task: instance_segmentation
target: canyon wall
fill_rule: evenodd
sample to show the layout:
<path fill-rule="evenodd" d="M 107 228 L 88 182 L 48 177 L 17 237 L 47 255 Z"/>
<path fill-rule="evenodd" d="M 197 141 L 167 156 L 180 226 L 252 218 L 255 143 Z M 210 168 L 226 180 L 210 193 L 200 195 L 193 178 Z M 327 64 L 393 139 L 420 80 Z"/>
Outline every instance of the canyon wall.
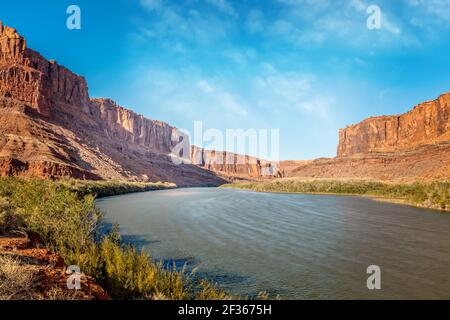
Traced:
<path fill-rule="evenodd" d="M 282 174 L 278 167 L 278 162 L 262 160 L 254 157 L 241 155 L 236 153 L 208 150 L 195 146 L 191 146 L 191 159 L 192 163 L 199 166 L 226 176 L 246 178 L 260 178 L 265 177 L 269 178 L 274 177 L 282 177 Z"/>
<path fill-rule="evenodd" d="M 87 84 L 84 78 L 75 74 L 53 61 L 48 61 L 38 53 L 32 50 L 27 48 L 25 39 L 17 33 L 15 29 L 5 26 L 0 21 L 0 96 L 19 100 L 28 104 L 34 108 L 42 115 L 51 117 L 52 113 L 51 108 L 58 104 L 62 103 L 79 106 L 86 112 L 90 103 Z"/>
<path fill-rule="evenodd" d="M 285 161 L 278 163 L 232 153 L 207 150 L 189 145 L 189 139 L 176 128 L 164 122 L 148 119 L 118 105 L 110 99 L 90 99 L 86 79 L 52 61 L 48 61 L 38 53 L 28 48 L 25 40 L 14 29 L 4 26 L 0 23 L 0 176 L 8 175 L 31 176 L 50 178 L 68 176 L 84 179 L 109 179 L 139 181 L 170 181 L 182 186 L 216 186 L 235 179 L 294 176 L 309 178 L 364 178 L 390 180 L 450 179 L 450 93 L 445 94 L 433 101 L 423 103 L 403 115 L 374 117 L 340 130 L 337 158 L 309 161 Z M 176 147 L 182 144 L 186 154 L 180 153 Z"/>
<path fill-rule="evenodd" d="M 340 130 L 339 135 L 339 142 L 337 154 L 338 157 L 352 156 L 352 155 L 378 152 L 382 153 L 391 152 L 399 152 L 413 150 L 420 146 L 439 143 L 450 140 L 450 92 L 441 96 L 436 100 L 423 103 L 417 106 L 410 111 L 402 115 L 374 117 L 365 120 L 358 124 Z"/>
<path fill-rule="evenodd" d="M 158 153 L 171 154 L 177 145 L 184 141 L 189 144 L 189 138 L 178 129 L 160 121 L 150 120 L 118 105 L 113 101 L 109 99 L 91 99 L 90 112 L 97 121 L 103 132 L 107 135 L 109 139 L 118 140 L 128 144 L 132 144 L 144 147 Z"/>
<path fill-rule="evenodd" d="M 419 104 L 410 111 L 401 115 L 373 117 L 367 119 L 358 124 L 347 127 L 339 131 L 339 143 L 336 158 L 330 159 L 323 158 L 297 165 L 286 172 L 286 176 L 308 178 L 347 179 L 370 179 L 390 181 L 397 180 L 403 181 L 444 180 L 450 180 L 450 93 L 446 93 L 434 100 Z"/>
<path fill-rule="evenodd" d="M 219 185 L 225 182 L 222 178 L 217 176 L 214 172 L 189 164 L 190 151 L 188 138 L 176 128 L 164 122 L 147 119 L 118 105 L 110 99 L 90 99 L 86 79 L 52 61 L 48 61 L 37 52 L 27 48 L 25 39 L 17 33 L 16 29 L 4 26 L 0 21 L 0 175 L 36 176 L 46 178 L 57 178 L 63 176 L 69 176 L 82 179 L 112 179 L 138 181 L 167 181 L 174 182 L 181 186 Z M 182 154 L 183 149 L 174 153 L 175 147 L 182 144 L 186 154 Z M 177 160 L 181 157 L 185 157 L 180 165 Z"/>

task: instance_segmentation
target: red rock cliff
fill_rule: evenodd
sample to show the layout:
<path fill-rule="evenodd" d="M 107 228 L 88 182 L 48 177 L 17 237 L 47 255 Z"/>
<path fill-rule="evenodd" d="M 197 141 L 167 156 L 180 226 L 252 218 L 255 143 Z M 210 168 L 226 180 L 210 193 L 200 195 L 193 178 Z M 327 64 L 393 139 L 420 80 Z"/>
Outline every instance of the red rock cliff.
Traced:
<path fill-rule="evenodd" d="M 402 115 L 374 117 L 365 120 L 358 124 L 347 127 L 339 131 L 339 142 L 337 154 L 339 158 L 356 154 L 362 154 L 378 152 L 384 153 L 389 152 L 409 151 L 421 146 L 428 145 L 450 140 L 450 92 L 439 97 L 438 99 L 420 104 L 410 111 Z"/>
<path fill-rule="evenodd" d="M 189 139 L 177 129 L 164 122 L 147 119 L 118 105 L 109 99 L 90 99 L 86 80 L 54 62 L 48 61 L 38 53 L 27 48 L 25 39 L 18 34 L 15 29 L 4 26 L 0 23 L 0 175 L 35 176 L 49 178 L 68 176 L 84 179 L 112 179 L 140 181 L 167 181 L 174 182 L 181 186 L 218 185 L 225 181 L 212 172 L 187 163 L 179 164 L 179 153 L 173 154 L 174 147 L 183 142 L 186 151 L 185 160 L 189 160 Z"/>
<path fill-rule="evenodd" d="M 54 62 L 48 61 L 38 53 L 32 50 L 27 48 L 25 39 L 17 33 L 15 29 L 5 26 L 0 21 L 0 96 L 15 99 L 26 103 L 33 107 L 42 115 L 49 117 L 52 115 L 52 107 L 61 103 L 79 106 L 86 112 L 89 105 L 89 98 L 86 80 Z"/>
<path fill-rule="evenodd" d="M 91 99 L 90 112 L 98 122 L 105 134 L 111 139 L 122 141 L 128 144 L 133 144 L 151 149 L 153 152 L 168 154 L 172 153 L 176 145 L 185 138 L 189 144 L 188 137 L 181 133 L 177 128 L 173 127 L 162 121 L 150 120 L 118 105 L 113 101 L 109 99 Z"/>
<path fill-rule="evenodd" d="M 354 179 L 371 179 L 391 181 L 397 180 L 401 181 L 450 180 L 450 93 L 446 93 L 433 101 L 422 103 L 403 115 L 373 117 L 365 120 L 358 124 L 340 130 L 339 134 L 338 157 L 331 159 L 318 159 L 295 167 L 286 172 L 288 176 L 293 176 L 305 178 Z"/>
<path fill-rule="evenodd" d="M 191 162 L 194 164 L 212 171 L 227 175 L 246 178 L 275 177 L 281 177 L 282 175 L 276 162 L 258 159 L 254 157 L 246 156 L 229 152 L 223 152 L 203 149 L 196 146 L 191 146 Z"/>

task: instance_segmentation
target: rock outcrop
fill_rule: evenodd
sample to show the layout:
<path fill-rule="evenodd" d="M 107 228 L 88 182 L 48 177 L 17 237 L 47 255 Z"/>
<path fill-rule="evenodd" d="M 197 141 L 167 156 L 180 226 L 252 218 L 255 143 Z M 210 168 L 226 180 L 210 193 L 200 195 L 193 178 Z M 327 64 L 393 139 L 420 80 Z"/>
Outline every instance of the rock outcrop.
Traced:
<path fill-rule="evenodd" d="M 262 160 L 254 157 L 242 155 L 234 153 L 203 149 L 196 146 L 191 146 L 191 160 L 193 164 L 218 173 L 226 177 L 245 178 L 261 178 L 282 177 L 282 172 L 279 170 L 277 162 Z"/>
<path fill-rule="evenodd" d="M 311 162 L 302 164 L 289 171 L 288 176 L 293 176 L 307 178 L 326 178 L 333 179 L 340 178 L 362 179 L 415 181 L 420 180 L 450 180 L 450 93 L 442 95 L 435 100 L 423 103 L 415 107 L 410 111 L 402 115 L 374 117 L 367 119 L 358 124 L 340 130 L 337 157 L 333 159 L 318 159 Z"/>
<path fill-rule="evenodd" d="M 146 119 L 144 116 L 137 114 L 118 105 L 113 101 L 109 99 L 91 99 L 90 110 L 91 115 L 95 118 L 101 127 L 102 131 L 107 135 L 109 139 L 121 141 L 126 144 L 131 144 L 151 149 L 155 152 L 167 154 L 172 153 L 176 146 L 185 139 L 189 139 L 182 132 L 164 122 Z"/>
<path fill-rule="evenodd" d="M 374 117 L 365 120 L 358 124 L 340 130 L 339 135 L 339 142 L 337 156 L 342 157 L 377 152 L 400 152 L 413 150 L 420 146 L 431 145 L 450 140 L 450 93 L 441 95 L 438 99 L 420 104 L 410 111 L 402 115 Z"/>
<path fill-rule="evenodd" d="M 0 175 L 34 176 L 53 179 L 63 176 L 69 176 L 82 179 L 114 179 L 138 181 L 167 181 L 176 183 L 181 186 L 218 185 L 226 182 L 214 173 L 189 163 L 189 139 L 177 129 L 164 122 L 147 119 L 118 105 L 109 99 L 91 99 L 85 79 L 53 61 L 48 61 L 38 53 L 28 48 L 25 39 L 14 29 L 4 26 L 0 23 Z"/>
<path fill-rule="evenodd" d="M 77 106 L 86 112 L 90 103 L 87 84 L 85 79 L 75 74 L 53 61 L 48 61 L 38 53 L 28 48 L 27 48 L 25 39 L 17 33 L 15 29 L 4 26 L 0 21 L 0 96 L 15 99 L 28 104 L 34 108 L 42 115 L 50 118 L 52 114 L 52 108 L 62 103 Z"/>

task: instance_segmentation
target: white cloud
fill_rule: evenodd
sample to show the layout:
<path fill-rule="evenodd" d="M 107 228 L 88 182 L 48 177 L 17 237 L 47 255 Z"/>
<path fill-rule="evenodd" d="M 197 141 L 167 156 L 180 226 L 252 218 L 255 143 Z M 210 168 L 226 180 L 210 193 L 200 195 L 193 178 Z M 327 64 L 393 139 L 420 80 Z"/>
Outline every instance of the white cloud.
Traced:
<path fill-rule="evenodd" d="M 338 43 L 342 46 L 355 47 L 369 51 L 399 47 L 417 46 L 438 39 L 443 36 L 442 27 L 450 28 L 450 0 L 399 0 L 395 2 L 388 0 L 379 0 L 375 2 L 368 0 L 271 0 L 271 6 L 277 10 L 266 11 L 263 7 L 254 7 L 244 11 L 238 11 L 231 0 L 198 0 L 186 1 L 156 0 L 139 0 L 142 7 L 154 15 L 143 23 L 140 35 L 142 39 L 148 38 L 155 39 L 167 37 L 176 37 L 184 41 L 209 45 L 217 41 L 232 41 L 232 35 L 236 35 L 240 30 L 252 35 L 259 33 L 269 43 L 283 41 L 296 46 L 322 46 L 329 42 Z M 367 30 L 366 23 L 368 17 L 367 8 L 374 4 L 380 6 L 382 15 L 382 30 Z M 205 8 L 206 4 L 235 19 L 230 19 Z M 238 17 L 243 17 L 243 21 L 235 22 Z M 234 55 L 235 60 L 244 60 Z"/>
<path fill-rule="evenodd" d="M 253 97 L 259 97 L 258 107 L 265 109 L 271 109 L 275 111 L 290 112 L 295 114 L 297 110 L 321 117 L 327 117 L 329 112 L 329 108 L 333 105 L 334 99 L 330 97 L 320 89 L 315 77 L 297 72 L 280 72 L 270 65 L 269 72 L 259 76 L 254 79 Z"/>
<path fill-rule="evenodd" d="M 261 32 L 264 30 L 265 26 L 265 20 L 264 15 L 261 10 L 257 9 L 252 9 L 248 14 L 246 19 L 245 26 L 247 31 L 252 34 L 253 33 Z"/>
<path fill-rule="evenodd" d="M 162 0 L 140 0 L 140 4 L 146 9 L 149 11 L 155 11 L 161 9 L 163 4 L 162 5 Z"/>
<path fill-rule="evenodd" d="M 258 57 L 258 55 L 257 51 L 251 48 L 232 47 L 223 51 L 223 56 L 229 59 L 235 63 L 242 66 L 247 64 Z"/>
<path fill-rule="evenodd" d="M 382 29 L 376 31 L 370 30 L 365 26 L 369 16 L 367 9 L 374 1 L 361 0 L 277 0 L 285 10 L 279 15 L 283 18 L 272 23 L 269 30 L 280 38 L 292 44 L 301 46 L 310 45 L 321 45 L 329 41 L 333 42 L 340 41 L 341 45 L 363 48 L 380 48 L 384 47 L 417 45 L 419 43 L 414 32 L 407 30 L 403 20 L 395 15 L 399 12 L 394 11 L 390 2 L 385 0 L 381 0 L 375 3 L 381 7 L 382 19 Z M 423 1 L 421 0 L 399 0 L 403 1 Z"/>
<path fill-rule="evenodd" d="M 238 16 L 238 14 L 232 5 L 226 0 L 204 0 L 208 3 L 214 6 L 220 10 L 220 11 L 233 17 L 233 18 L 237 18 Z"/>
<path fill-rule="evenodd" d="M 409 20 L 411 26 L 420 30 L 425 31 L 427 35 L 433 39 L 439 38 L 442 34 L 442 27 L 446 29 L 450 28 L 450 1 L 446 0 L 405 0 L 409 10 L 411 13 L 411 17 Z"/>
<path fill-rule="evenodd" d="M 182 117 L 191 121 L 217 118 L 218 113 L 224 121 L 232 122 L 235 117 L 243 118 L 247 116 L 249 107 L 241 96 L 232 90 L 223 79 L 203 76 L 197 69 L 189 68 L 185 70 L 164 70 L 151 67 L 137 70 L 133 73 L 140 75 L 135 77 L 137 82 L 132 86 L 135 93 L 134 99 L 138 100 L 140 105 L 144 105 L 150 108 L 155 108 L 166 110 L 178 117 Z"/>
<path fill-rule="evenodd" d="M 318 96 L 313 97 L 311 100 L 307 100 L 300 103 L 299 107 L 303 110 L 316 113 L 321 117 L 326 117 L 328 116 L 329 108 L 334 104 L 335 100 L 332 98 L 318 95 Z"/>
<path fill-rule="evenodd" d="M 195 42 L 197 44 L 211 44 L 212 42 L 226 38 L 228 30 L 231 24 L 214 15 L 203 15 L 198 11 L 188 6 L 183 6 L 179 5 L 175 2 L 162 2 L 162 0 L 140 0 L 143 7 L 153 15 L 150 19 L 141 20 L 137 37 L 141 39 L 162 39 L 166 42 L 168 38 L 176 39 L 179 47 L 183 44 L 179 41 Z"/>
<path fill-rule="evenodd" d="M 199 88 L 205 93 L 212 93 L 214 91 L 214 87 L 206 81 L 204 80 L 199 80 L 198 83 Z"/>

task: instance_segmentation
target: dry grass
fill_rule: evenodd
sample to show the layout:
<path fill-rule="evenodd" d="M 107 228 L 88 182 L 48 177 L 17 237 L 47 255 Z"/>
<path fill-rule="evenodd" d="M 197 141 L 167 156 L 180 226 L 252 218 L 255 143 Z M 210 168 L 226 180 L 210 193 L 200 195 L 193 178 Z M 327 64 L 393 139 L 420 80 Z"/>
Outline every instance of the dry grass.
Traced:
<path fill-rule="evenodd" d="M 68 292 L 67 290 L 63 290 L 60 286 L 56 286 L 52 288 L 47 292 L 45 297 L 41 296 L 40 299 L 47 300 L 54 300 L 58 301 L 67 300 L 78 300 L 79 294 L 77 291 Z"/>
<path fill-rule="evenodd" d="M 13 300 L 32 299 L 33 297 L 32 291 L 35 278 L 35 273 L 32 269 L 21 264 L 19 260 L 13 257 L 6 255 L 0 255 L 0 300 Z"/>

